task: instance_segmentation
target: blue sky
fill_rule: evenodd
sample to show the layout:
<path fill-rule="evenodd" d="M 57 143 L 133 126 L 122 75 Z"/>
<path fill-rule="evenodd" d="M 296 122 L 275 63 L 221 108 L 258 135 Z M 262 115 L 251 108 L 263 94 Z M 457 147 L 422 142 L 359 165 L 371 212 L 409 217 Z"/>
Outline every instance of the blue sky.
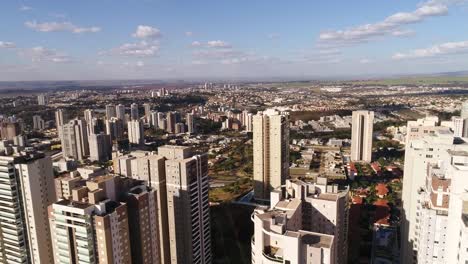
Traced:
<path fill-rule="evenodd" d="M 78 1 L 46 0 L 26 1 L 4 0 L 0 6 L 0 80 L 58 80 L 153 79 L 270 78 L 334 78 L 358 76 L 366 77 L 468 70 L 468 5 L 462 0 L 430 0 L 426 1 L 398 0 L 315 1 L 305 0 L 286 1 L 268 0 L 203 0 L 197 1 L 165 0 L 82 0 Z"/>

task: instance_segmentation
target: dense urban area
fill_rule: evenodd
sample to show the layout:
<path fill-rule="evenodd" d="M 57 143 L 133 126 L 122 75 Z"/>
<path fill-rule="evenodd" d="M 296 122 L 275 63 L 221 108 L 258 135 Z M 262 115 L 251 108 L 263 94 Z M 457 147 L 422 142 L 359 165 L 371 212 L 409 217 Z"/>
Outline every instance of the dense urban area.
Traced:
<path fill-rule="evenodd" d="M 410 263 L 414 260 L 425 263 L 468 263 L 468 177 L 468 144 L 464 142 L 468 134 L 468 83 L 434 79 L 409 80 L 252 83 L 243 82 L 157 83 L 114 85 L 79 83 L 38 83 L 35 89 L 0 89 L 0 263 Z"/>

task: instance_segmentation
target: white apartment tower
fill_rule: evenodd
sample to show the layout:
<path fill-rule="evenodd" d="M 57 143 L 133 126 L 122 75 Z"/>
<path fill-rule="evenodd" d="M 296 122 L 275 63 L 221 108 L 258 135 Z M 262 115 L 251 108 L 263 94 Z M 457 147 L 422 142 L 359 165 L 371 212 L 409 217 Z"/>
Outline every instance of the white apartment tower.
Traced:
<path fill-rule="evenodd" d="M 0 263 L 30 264 L 53 263 L 53 257 L 48 218 L 47 206 L 55 202 L 54 177 L 52 166 L 52 162 L 50 158 L 41 153 L 26 153 L 16 156 L 0 156 L 0 188 L 2 191 L 0 205 L 2 213 L 0 215 Z"/>
<path fill-rule="evenodd" d="M 84 120 L 89 124 L 91 124 L 94 117 L 94 111 L 91 109 L 88 109 L 84 110 Z"/>
<path fill-rule="evenodd" d="M 66 111 L 62 109 L 58 109 L 55 113 L 56 126 L 57 128 L 58 129 L 67 122 L 67 117 L 65 112 Z"/>
<path fill-rule="evenodd" d="M 351 154 L 351 161 L 358 161 L 371 162 L 372 156 L 372 150 L 373 128 L 374 112 L 361 110 L 362 111 L 353 111 L 352 116 L 352 131 Z"/>
<path fill-rule="evenodd" d="M 133 144 L 143 144 L 144 142 L 144 130 L 142 122 L 138 120 L 133 120 L 128 122 L 128 134 L 129 142 Z"/>
<path fill-rule="evenodd" d="M 328 185 L 325 178 L 318 178 L 318 182 L 314 184 L 296 180 L 287 180 L 285 185 L 271 192 L 271 208 L 260 207 L 256 209 L 252 218 L 254 225 L 254 235 L 252 239 L 252 263 L 260 264 L 279 263 L 298 263 L 347 264 L 348 228 L 348 190 L 339 190 L 337 185 Z"/>
<path fill-rule="evenodd" d="M 37 96 L 38 101 L 38 105 L 43 105 L 43 106 L 47 105 L 49 100 L 47 99 L 49 99 L 47 95 L 45 94 L 41 94 Z"/>
<path fill-rule="evenodd" d="M 426 221 L 438 218 L 443 219 L 436 214 L 426 219 L 421 217 L 423 212 L 421 212 L 424 193 L 431 193 L 432 197 L 439 197 L 432 202 L 435 208 L 440 207 L 438 199 L 445 200 L 443 195 L 437 196 L 439 185 L 432 185 L 432 191 L 427 188 L 427 180 L 438 180 L 435 178 L 428 178 L 428 171 L 433 169 L 430 169 L 429 164 L 448 164 L 450 159 L 447 156 L 448 151 L 464 151 L 468 150 L 468 144 L 459 140 L 455 140 L 453 133 L 450 129 L 446 127 L 436 126 L 438 120 L 433 117 L 428 117 L 423 119 L 408 122 L 408 133 L 405 154 L 405 162 L 403 182 L 403 191 L 402 195 L 403 209 L 401 219 L 401 251 L 402 263 L 419 263 L 418 259 L 421 253 L 421 249 L 420 245 L 421 241 L 421 221 Z M 459 263 L 457 262 L 444 262 L 436 261 L 439 255 L 435 255 L 434 262 L 430 263 Z M 448 189 L 442 186 L 443 190 L 439 193 L 448 193 Z M 431 214 L 438 211 L 427 211 L 423 213 Z M 439 215 L 443 215 L 444 210 L 439 210 Z M 436 177 L 441 179 L 444 177 Z"/>
<path fill-rule="evenodd" d="M 60 133 L 63 156 L 70 157 L 80 161 L 84 160 L 89 154 L 88 130 L 85 120 L 74 119 L 67 124 L 61 126 Z"/>
<path fill-rule="evenodd" d="M 270 191 L 284 184 L 289 175 L 289 115 L 286 113 L 280 113 L 274 110 L 269 110 L 259 113 L 253 117 L 253 152 L 254 188 L 255 198 L 266 200 L 270 198 Z"/>
<path fill-rule="evenodd" d="M 468 137 L 468 101 L 466 101 L 462 104 L 461 113 L 461 117 L 463 120 L 463 129 L 462 136 L 464 137 Z"/>
<path fill-rule="evenodd" d="M 426 163 L 426 172 L 422 175 L 425 179 L 425 184 L 421 186 L 420 190 L 414 194 L 417 200 L 414 238 L 413 243 L 415 254 L 413 255 L 414 259 L 404 263 L 437 263 L 458 263 L 462 264 L 468 262 L 468 194 L 466 191 L 468 187 L 468 147 L 465 147 L 466 150 L 447 150 L 439 155 L 439 160 L 435 163 Z"/>

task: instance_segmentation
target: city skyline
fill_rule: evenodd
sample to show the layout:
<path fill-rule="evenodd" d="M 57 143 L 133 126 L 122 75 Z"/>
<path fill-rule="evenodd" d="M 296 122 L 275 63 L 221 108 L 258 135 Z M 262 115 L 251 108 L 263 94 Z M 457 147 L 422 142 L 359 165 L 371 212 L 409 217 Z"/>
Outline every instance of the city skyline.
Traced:
<path fill-rule="evenodd" d="M 157 79 L 244 78 L 337 78 L 345 76 L 386 76 L 404 74 L 419 74 L 467 70 L 466 59 L 468 41 L 463 32 L 467 17 L 466 0 L 397 1 L 347 3 L 338 1 L 323 3 L 309 3 L 305 1 L 292 5 L 285 3 L 258 1 L 249 4 L 207 1 L 200 3 L 149 1 L 123 1 L 113 5 L 108 1 L 74 3 L 46 1 L 10 1 L 4 4 L 0 12 L 5 22 L 0 27 L 3 33 L 0 37 L 1 74 L 0 81 L 55 80 Z"/>

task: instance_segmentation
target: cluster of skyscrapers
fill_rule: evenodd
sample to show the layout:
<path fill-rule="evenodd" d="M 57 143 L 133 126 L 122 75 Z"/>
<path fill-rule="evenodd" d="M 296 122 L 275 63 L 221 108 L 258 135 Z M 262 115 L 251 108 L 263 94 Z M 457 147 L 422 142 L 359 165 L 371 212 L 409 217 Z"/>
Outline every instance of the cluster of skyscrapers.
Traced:
<path fill-rule="evenodd" d="M 211 263 L 210 222 L 208 195 L 208 160 L 206 154 L 194 154 L 189 147 L 171 146 L 163 146 L 158 149 L 158 153 L 148 152 L 139 152 L 117 157 L 115 161 L 115 171 L 111 174 L 104 170 L 89 174 L 72 171 L 54 179 L 51 158 L 39 152 L 31 151 L 21 151 L 11 155 L 0 156 L 0 188 L 2 198 L 0 202 L 2 209 L 0 215 L 0 263 Z"/>
<path fill-rule="evenodd" d="M 107 105 L 105 108 L 105 118 L 98 118 L 94 110 L 88 109 L 84 111 L 84 118 L 77 118 L 68 120 L 65 110 L 61 109 L 56 111 L 56 125 L 61 141 L 64 157 L 82 161 L 88 158 L 93 161 L 105 162 L 111 159 L 112 142 L 120 141 L 124 139 L 126 130 L 129 144 L 140 145 L 144 144 L 144 127 L 152 127 L 164 130 L 170 133 L 195 133 L 195 125 L 194 116 L 191 112 L 186 115 L 186 124 L 180 122 L 180 115 L 176 112 L 170 112 L 166 113 L 151 111 L 151 104 L 143 104 L 145 115 L 140 118 L 138 105 L 133 103 L 130 107 L 130 114 L 125 114 L 125 106 L 120 105 Z M 43 120 L 38 116 L 34 116 L 34 127 L 39 129 L 43 127 Z"/>

